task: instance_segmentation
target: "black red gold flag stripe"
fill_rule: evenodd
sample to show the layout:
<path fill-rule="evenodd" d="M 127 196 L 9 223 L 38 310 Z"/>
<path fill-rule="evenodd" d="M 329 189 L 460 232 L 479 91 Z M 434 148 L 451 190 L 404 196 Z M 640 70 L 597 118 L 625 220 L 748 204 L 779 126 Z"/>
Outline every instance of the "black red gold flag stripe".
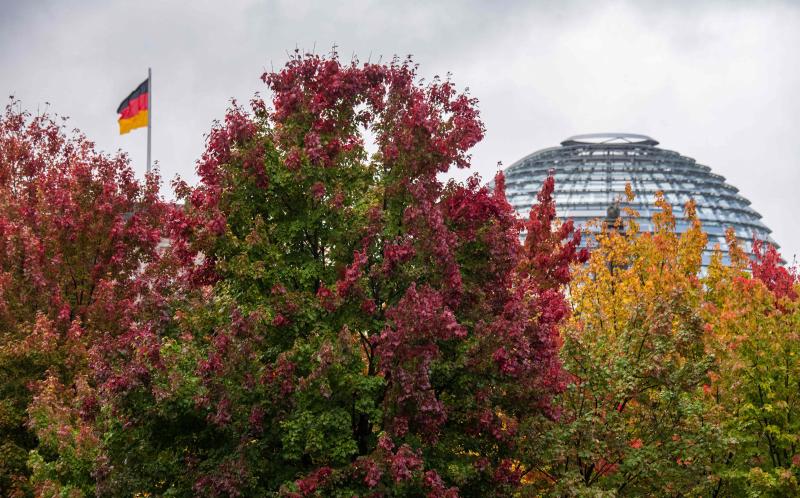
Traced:
<path fill-rule="evenodd" d="M 125 134 L 134 129 L 148 126 L 149 95 L 150 91 L 150 79 L 148 78 L 137 87 L 129 96 L 124 99 L 118 107 L 117 111 L 120 115 L 118 119 L 120 134 Z"/>

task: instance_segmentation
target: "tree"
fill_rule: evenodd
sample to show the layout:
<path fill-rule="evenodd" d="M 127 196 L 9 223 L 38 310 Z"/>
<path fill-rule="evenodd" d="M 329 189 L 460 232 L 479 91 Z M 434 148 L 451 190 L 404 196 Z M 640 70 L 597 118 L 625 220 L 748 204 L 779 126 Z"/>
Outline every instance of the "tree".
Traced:
<path fill-rule="evenodd" d="M 724 265 L 719 256 L 712 263 L 707 277 L 708 299 L 702 309 L 707 325 L 707 346 L 719 359 L 719 375 L 712 376 L 704 387 L 711 414 L 724 431 L 726 445 L 716 459 L 714 496 L 738 495 L 759 496 L 787 496 L 800 494 L 800 420 L 797 415 L 800 405 L 800 309 L 797 274 L 784 268 L 776 249 L 757 240 L 754 245 L 755 258 L 752 262 L 743 257 L 733 233 L 728 233 L 728 240 L 734 256 L 730 265 Z"/>
<path fill-rule="evenodd" d="M 588 264 L 578 269 L 570 286 L 572 317 L 563 330 L 564 340 L 562 359 L 571 379 L 558 401 L 562 414 L 545 444 L 536 440 L 531 453 L 550 446 L 552 460 L 542 471 L 541 486 L 555 495 L 683 495 L 702 492 L 706 483 L 704 465 L 719 436 L 718 427 L 705 421 L 702 387 L 714 365 L 713 358 L 704 348 L 704 323 L 700 314 L 704 290 L 698 275 L 706 239 L 691 203 L 687 204 L 686 215 L 690 229 L 677 235 L 672 209 L 660 193 L 655 197 L 660 212 L 655 213 L 651 232 L 640 232 L 634 210 L 626 209 L 628 218 L 612 226 L 602 225 Z"/>
<path fill-rule="evenodd" d="M 0 495 L 21 497 L 31 492 L 27 462 L 31 451 L 37 496 L 69 490 L 60 488 L 59 482 L 68 481 L 79 490 L 90 491 L 93 487 L 90 471 L 98 450 L 98 439 L 90 424 L 98 409 L 94 380 L 90 367 L 97 345 L 124 333 L 132 323 L 132 311 L 150 290 L 142 287 L 140 279 L 142 265 L 156 262 L 167 206 L 158 197 L 158 177 L 152 174 L 143 185 L 136 180 L 125 155 L 111 157 L 96 152 L 92 143 L 79 133 L 68 134 L 50 115 L 30 116 L 12 99 L 0 120 L 0 379 Z"/>
<path fill-rule="evenodd" d="M 198 165 L 199 187 L 177 186 L 186 208 L 171 221 L 171 254 L 184 263 L 174 318 L 158 325 L 157 345 L 144 356 L 128 346 L 126 360 L 108 364 L 122 373 L 137 365 L 134 382 L 110 376 L 102 386 L 108 461 L 98 470 L 100 491 L 111 494 L 247 496 L 277 493 L 289 496 L 419 496 L 506 496 L 520 487 L 532 468 L 523 462 L 520 441 L 554 415 L 551 399 L 563 386 L 557 326 L 569 312 L 562 290 L 570 275 L 569 264 L 585 257 L 578 249 L 580 237 L 569 224 L 553 227 L 552 178 L 546 185 L 527 225 L 522 225 L 505 199 L 502 174 L 491 192 L 475 176 L 463 184 L 438 180 L 451 166 L 468 167 L 470 148 L 484 136 L 475 101 L 440 78 L 422 86 L 410 60 L 384 64 L 343 64 L 334 56 L 297 55 L 281 70 L 262 77 L 274 95 L 271 109 L 258 97 L 251 102 L 252 114 L 236 104 L 208 136 L 208 147 Z M 529 243 L 523 247 L 518 238 L 525 227 Z"/>

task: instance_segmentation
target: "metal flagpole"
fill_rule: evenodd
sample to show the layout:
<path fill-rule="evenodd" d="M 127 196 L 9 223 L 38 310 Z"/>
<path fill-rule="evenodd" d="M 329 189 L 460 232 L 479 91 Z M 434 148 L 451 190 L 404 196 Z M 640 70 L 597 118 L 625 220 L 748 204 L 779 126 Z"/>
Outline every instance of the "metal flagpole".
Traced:
<path fill-rule="evenodd" d="M 148 68 L 148 93 L 147 100 L 148 98 L 147 110 L 148 114 L 147 125 L 147 174 L 151 173 L 151 140 L 152 118 L 152 75 L 151 68 Z"/>

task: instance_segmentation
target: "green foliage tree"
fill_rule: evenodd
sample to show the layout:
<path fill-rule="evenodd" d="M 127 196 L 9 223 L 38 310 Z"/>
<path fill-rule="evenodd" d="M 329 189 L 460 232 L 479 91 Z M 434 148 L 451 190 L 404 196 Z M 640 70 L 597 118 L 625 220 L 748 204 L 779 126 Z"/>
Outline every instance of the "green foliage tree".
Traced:
<path fill-rule="evenodd" d="M 281 71 L 263 75 L 274 96 L 272 107 L 255 98 L 251 114 L 236 105 L 208 137 L 208 147 L 197 168 L 202 182 L 197 187 L 177 186 L 186 208 L 171 222 L 171 255 L 184 263 L 177 277 L 183 289 L 176 293 L 174 318 L 143 329 L 158 331 L 155 344 L 126 337 L 112 349 L 127 352 L 123 360 L 112 356 L 98 374 L 103 383 L 105 463 L 98 468 L 98 492 L 118 496 L 140 492 L 163 496 L 421 496 L 506 496 L 523 486 L 527 468 L 519 457 L 521 427 L 530 432 L 552 413 L 550 400 L 562 387 L 557 326 L 568 311 L 561 287 L 569 280 L 569 264 L 579 258 L 577 237 L 569 223 L 553 231 L 552 178 L 547 184 L 527 226 L 529 245 L 519 243 L 522 225 L 505 199 L 502 175 L 492 193 L 474 177 L 465 184 L 438 180 L 451 166 L 468 167 L 468 151 L 484 134 L 473 99 L 456 92 L 448 80 L 419 85 L 412 63 L 342 65 L 336 57 L 297 56 Z M 365 146 L 366 136 L 374 137 L 374 151 Z"/>
<path fill-rule="evenodd" d="M 724 265 L 719 256 L 712 262 L 706 281 L 708 292 L 702 311 L 707 324 L 707 346 L 719 359 L 719 374 L 712 375 L 704 388 L 710 412 L 724 432 L 725 447 L 715 460 L 713 496 L 792 496 L 800 493 L 800 383 L 800 310 L 797 275 L 783 267 L 780 257 L 775 249 L 756 242 L 755 247 L 756 259 L 751 263 L 744 258 L 733 234 L 729 232 L 728 239 L 734 256 L 731 265 Z"/>

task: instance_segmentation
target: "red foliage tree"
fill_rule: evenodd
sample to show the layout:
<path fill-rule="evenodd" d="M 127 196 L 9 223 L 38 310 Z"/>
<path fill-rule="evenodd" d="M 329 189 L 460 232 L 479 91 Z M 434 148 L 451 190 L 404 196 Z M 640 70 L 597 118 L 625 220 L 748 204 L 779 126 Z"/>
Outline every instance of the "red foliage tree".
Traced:
<path fill-rule="evenodd" d="M 273 93 L 272 110 L 260 99 L 252 100 L 252 114 L 235 105 L 208 137 L 208 147 L 198 165 L 199 187 L 177 186 L 186 208 L 171 222 L 173 255 L 183 262 L 182 280 L 186 290 L 173 320 L 160 326 L 157 346 L 139 381 L 123 386 L 109 377 L 103 398 L 115 408 L 106 425 L 124 429 L 108 434 L 108 463 L 100 471 L 105 489 L 118 494 L 141 492 L 232 496 L 276 492 L 294 496 L 333 494 L 463 496 L 505 495 L 520 486 L 530 469 L 519 450 L 521 434 L 534 434 L 537 420 L 553 415 L 549 400 L 562 387 L 557 326 L 568 312 L 562 291 L 571 263 L 586 256 L 578 252 L 579 237 L 568 223 L 555 230 L 551 179 L 525 227 L 505 199 L 502 174 L 491 192 L 474 177 L 464 184 L 440 182 L 438 175 L 469 164 L 469 149 L 484 136 L 475 101 L 440 79 L 421 86 L 410 61 L 360 65 L 311 55 L 293 57 L 284 69 L 263 76 Z M 522 228 L 527 228 L 529 244 L 519 244 Z M 374 154 L 364 143 L 366 135 L 374 137 Z"/>
<path fill-rule="evenodd" d="M 81 134 L 70 135 L 49 115 L 30 116 L 13 100 L 0 118 L 0 379 L 0 494 L 6 496 L 23 493 L 28 489 L 26 462 L 30 450 L 46 455 L 47 465 L 40 466 L 42 480 L 50 480 L 48 468 L 56 468 L 60 453 L 81 430 L 81 422 L 92 419 L 98 408 L 89 366 L 95 346 L 126 332 L 135 321 L 132 310 L 149 290 L 141 285 L 142 266 L 157 259 L 156 249 L 162 238 L 162 229 L 168 208 L 158 197 L 158 177 L 152 174 L 144 185 L 137 181 L 125 155 L 110 157 L 96 152 L 92 143 Z M 78 481 L 77 475 L 65 479 Z"/>
<path fill-rule="evenodd" d="M 796 300 L 798 296 L 794 287 L 798 278 L 796 274 L 788 269 L 783 264 L 782 259 L 776 248 L 770 244 L 766 244 L 762 241 L 755 239 L 753 243 L 753 250 L 755 257 L 751 264 L 751 268 L 753 277 L 763 282 L 771 292 L 773 292 L 778 300 L 785 298 L 792 300 Z"/>

